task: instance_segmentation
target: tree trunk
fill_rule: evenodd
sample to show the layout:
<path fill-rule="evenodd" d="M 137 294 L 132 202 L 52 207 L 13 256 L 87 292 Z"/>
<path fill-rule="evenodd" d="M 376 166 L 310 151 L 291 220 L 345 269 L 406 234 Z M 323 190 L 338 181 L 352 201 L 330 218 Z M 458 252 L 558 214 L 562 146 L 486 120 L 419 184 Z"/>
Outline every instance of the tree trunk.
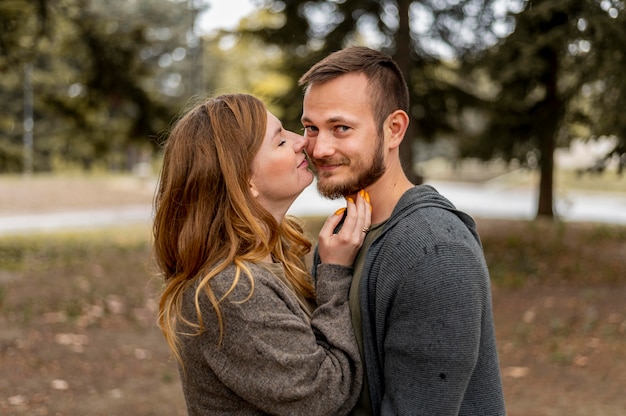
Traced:
<path fill-rule="evenodd" d="M 539 193 L 537 211 L 537 217 L 554 219 L 554 200 L 553 196 L 554 186 L 554 155 L 559 126 L 559 122 L 564 111 L 564 105 L 559 97 L 557 88 L 559 59 L 558 51 L 550 47 L 542 48 L 540 53 L 546 61 L 548 69 L 543 80 L 546 90 L 545 97 L 539 108 L 536 127 L 536 132 L 539 142 L 540 158 L 539 156 L 540 176 Z"/>
<path fill-rule="evenodd" d="M 553 194 L 554 184 L 553 180 L 554 172 L 554 158 L 555 142 L 554 135 L 551 135 L 552 132 L 546 129 L 546 134 L 539 138 L 540 159 L 539 157 L 540 174 L 539 193 L 538 198 L 537 217 L 550 218 L 554 218 L 553 201 Z"/>
<path fill-rule="evenodd" d="M 398 30 L 395 35 L 395 43 L 396 47 L 394 59 L 398 65 L 411 89 L 411 79 L 410 74 L 411 68 L 410 51 L 412 46 L 410 33 L 409 18 L 409 11 L 411 0 L 398 0 L 399 25 Z M 409 108 L 410 122 L 407 131 L 399 149 L 401 162 L 405 173 L 408 179 L 415 184 L 421 184 L 422 178 L 415 172 L 414 165 L 415 158 L 414 157 L 413 144 L 416 138 L 417 129 L 415 123 L 411 116 L 411 112 Z"/>

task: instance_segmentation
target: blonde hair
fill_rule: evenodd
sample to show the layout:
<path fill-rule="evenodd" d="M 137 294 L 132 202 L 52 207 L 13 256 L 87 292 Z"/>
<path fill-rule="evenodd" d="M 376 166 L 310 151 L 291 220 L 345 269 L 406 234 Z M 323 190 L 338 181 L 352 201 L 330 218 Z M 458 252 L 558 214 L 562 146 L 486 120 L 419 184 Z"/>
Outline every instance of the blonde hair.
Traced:
<path fill-rule="evenodd" d="M 280 223 L 251 196 L 249 185 L 252 163 L 264 137 L 267 123 L 267 109 L 257 98 L 244 94 L 229 94 L 210 99 L 194 107 L 176 122 L 165 145 L 163 164 L 155 200 L 155 215 L 153 227 L 155 257 L 165 283 L 159 303 L 158 323 L 176 359 L 182 364 L 179 337 L 192 334 L 183 334 L 177 330 L 177 324 L 184 323 L 200 333 L 206 328 L 199 306 L 199 296 L 207 295 L 216 313 L 220 344 L 223 338 L 224 324 L 219 305 L 234 289 L 240 280 L 241 272 L 250 280 L 251 288 L 247 299 L 253 294 L 254 280 L 245 262 L 257 263 L 269 255 L 284 265 L 286 276 L 297 292 L 306 298 L 315 298 L 314 289 L 303 259 L 311 248 L 311 243 L 304 235 L 302 226 L 295 218 L 287 217 Z M 210 280 L 233 263 L 236 267 L 236 274 L 231 286 L 225 295 L 218 299 L 211 289 Z M 189 321 L 182 314 L 183 293 L 197 282 L 195 297 L 196 322 Z"/>

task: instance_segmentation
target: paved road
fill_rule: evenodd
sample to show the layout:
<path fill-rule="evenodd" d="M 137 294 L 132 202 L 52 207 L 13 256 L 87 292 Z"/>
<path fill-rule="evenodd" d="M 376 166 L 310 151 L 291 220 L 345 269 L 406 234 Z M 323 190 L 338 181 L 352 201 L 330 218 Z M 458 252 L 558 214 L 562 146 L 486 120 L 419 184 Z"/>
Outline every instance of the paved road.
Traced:
<path fill-rule="evenodd" d="M 510 188 L 502 187 L 497 184 L 464 184 L 449 182 L 433 182 L 432 184 L 444 195 L 448 197 L 458 208 L 476 217 L 495 218 L 531 219 L 535 217 L 537 205 L 537 190 L 532 188 Z M 626 224 L 626 188 L 623 193 L 611 192 L 576 191 L 556 192 L 555 201 L 555 210 L 557 215 L 565 221 L 596 222 L 612 224 Z"/>
<path fill-rule="evenodd" d="M 0 235 L 33 232 L 44 232 L 65 229 L 101 227 L 115 224 L 116 225 L 134 224 L 151 221 L 152 209 L 150 205 L 134 205 L 111 208 L 88 210 L 55 212 L 5 216 L 0 216 Z"/>
<path fill-rule="evenodd" d="M 533 219 L 536 208 L 536 190 L 523 188 L 508 188 L 493 184 L 473 184 L 449 182 L 429 182 L 448 198 L 460 209 L 477 218 Z M 152 215 L 152 208 L 148 205 L 136 205 L 105 209 L 5 216 L 0 216 L 0 235 L 40 231 L 51 231 L 64 228 L 100 227 L 114 224 L 119 225 L 149 222 Z M 559 216 L 566 221 L 588 221 L 612 224 L 626 224 L 626 193 L 611 193 L 572 191 L 565 194 L 557 194 L 556 207 Z M 318 196 L 313 184 L 296 200 L 290 210 L 291 214 L 299 216 L 328 215 L 344 205 L 342 201 L 329 201 Z"/>

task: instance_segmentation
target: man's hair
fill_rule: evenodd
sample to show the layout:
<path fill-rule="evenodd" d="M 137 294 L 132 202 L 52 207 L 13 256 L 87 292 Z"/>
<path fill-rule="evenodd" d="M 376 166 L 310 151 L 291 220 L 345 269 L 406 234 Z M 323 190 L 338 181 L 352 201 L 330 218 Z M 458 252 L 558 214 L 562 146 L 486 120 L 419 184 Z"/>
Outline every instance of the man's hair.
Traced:
<path fill-rule="evenodd" d="M 372 110 L 380 134 L 384 122 L 388 115 L 399 109 L 409 113 L 409 94 L 407 84 L 400 69 L 390 56 L 382 52 L 365 47 L 348 47 L 331 54 L 314 65 L 299 80 L 299 85 L 306 89 L 315 84 L 324 83 L 349 73 L 363 73 L 370 84 Z"/>

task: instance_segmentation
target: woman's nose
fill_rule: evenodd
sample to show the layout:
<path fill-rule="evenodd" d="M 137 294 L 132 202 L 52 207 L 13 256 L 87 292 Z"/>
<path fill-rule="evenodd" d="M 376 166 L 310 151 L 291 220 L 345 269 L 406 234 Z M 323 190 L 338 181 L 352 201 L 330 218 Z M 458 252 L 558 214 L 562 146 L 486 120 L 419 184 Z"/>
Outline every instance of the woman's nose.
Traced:
<path fill-rule="evenodd" d="M 308 143 L 308 138 L 305 136 L 295 133 L 291 133 L 295 136 L 294 145 L 294 149 L 296 152 L 300 152 L 307 147 Z"/>

